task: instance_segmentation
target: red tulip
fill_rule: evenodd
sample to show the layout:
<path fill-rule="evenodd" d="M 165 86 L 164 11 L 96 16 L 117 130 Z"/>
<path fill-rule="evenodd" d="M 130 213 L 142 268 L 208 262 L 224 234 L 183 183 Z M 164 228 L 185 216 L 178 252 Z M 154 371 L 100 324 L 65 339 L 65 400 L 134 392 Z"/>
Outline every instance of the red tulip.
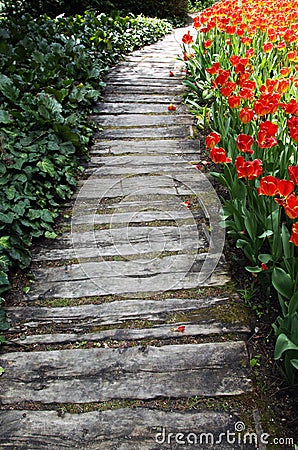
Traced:
<path fill-rule="evenodd" d="M 246 107 L 240 110 L 239 117 L 241 122 L 245 124 L 250 123 L 254 116 L 254 111 L 250 108 Z"/>
<path fill-rule="evenodd" d="M 292 227 L 292 233 L 289 241 L 293 243 L 296 246 L 298 246 L 298 222 L 295 222 Z"/>
<path fill-rule="evenodd" d="M 289 180 L 279 180 L 278 185 L 278 193 L 283 197 L 288 197 L 293 191 L 295 186 L 293 181 Z"/>
<path fill-rule="evenodd" d="M 266 53 L 271 51 L 273 47 L 273 44 L 270 42 L 266 42 L 268 43 L 264 43 L 263 48 Z"/>
<path fill-rule="evenodd" d="M 216 132 L 211 132 L 206 138 L 206 144 L 207 148 L 211 148 L 215 147 L 220 140 L 220 134 Z"/>
<path fill-rule="evenodd" d="M 211 68 L 206 68 L 206 72 L 212 75 L 216 74 L 219 70 L 220 68 L 220 64 L 219 62 L 215 62 L 212 66 Z"/>
<path fill-rule="evenodd" d="M 238 177 L 239 178 L 246 178 L 249 180 L 255 179 L 256 178 L 262 174 L 262 162 L 260 159 L 256 159 L 252 161 L 245 161 L 243 157 L 242 156 L 238 156 L 235 160 L 235 164 Z"/>
<path fill-rule="evenodd" d="M 188 44 L 188 45 L 194 42 L 193 38 L 194 37 L 190 35 L 190 31 L 188 29 L 188 32 L 183 36 L 182 41 L 184 44 Z"/>
<path fill-rule="evenodd" d="M 228 103 L 231 108 L 238 108 L 240 105 L 241 100 L 240 96 L 234 95 L 233 96 L 229 96 L 228 99 Z"/>
<path fill-rule="evenodd" d="M 288 172 L 291 180 L 293 181 L 295 185 L 298 185 L 298 166 L 289 166 L 288 168 Z"/>
<path fill-rule="evenodd" d="M 224 86 L 220 89 L 220 91 L 222 95 L 227 97 L 231 95 L 234 90 L 235 90 L 237 85 L 233 82 L 227 81 Z"/>
<path fill-rule="evenodd" d="M 210 151 L 210 158 L 215 164 L 224 163 L 229 163 L 232 161 L 231 158 L 226 156 L 226 152 L 223 148 L 219 147 L 213 147 Z"/>
<path fill-rule="evenodd" d="M 284 209 L 287 216 L 291 219 L 297 219 L 298 217 L 298 198 L 294 195 L 296 194 L 290 194 L 287 198 L 284 204 Z"/>
<path fill-rule="evenodd" d="M 288 114 L 297 115 L 298 113 L 298 101 L 292 98 L 288 104 L 282 103 L 279 104 L 280 107 Z"/>
<path fill-rule="evenodd" d="M 239 134 L 237 138 L 236 143 L 238 150 L 249 154 L 253 154 L 254 152 L 251 148 L 252 145 L 254 141 L 253 137 L 249 135 L 243 134 Z"/>
<path fill-rule="evenodd" d="M 296 142 L 298 142 L 298 116 L 293 116 L 287 121 L 290 134 L 290 137 Z"/>
<path fill-rule="evenodd" d="M 258 195 L 272 196 L 276 195 L 276 194 L 278 190 L 278 184 L 279 180 L 278 179 L 274 177 L 269 175 L 270 176 L 263 177 L 260 181 L 260 186 L 258 189 Z"/>
<path fill-rule="evenodd" d="M 212 43 L 213 42 L 209 39 L 203 42 L 203 44 L 204 48 L 207 49 L 210 47 L 211 47 Z"/>

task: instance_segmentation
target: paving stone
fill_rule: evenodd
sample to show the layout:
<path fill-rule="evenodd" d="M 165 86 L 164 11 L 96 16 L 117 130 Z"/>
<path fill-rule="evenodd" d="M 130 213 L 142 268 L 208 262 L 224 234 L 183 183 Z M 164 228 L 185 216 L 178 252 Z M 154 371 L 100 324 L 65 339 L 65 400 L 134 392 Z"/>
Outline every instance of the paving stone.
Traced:
<path fill-rule="evenodd" d="M 61 333 L 24 335 L 20 338 L 11 340 L 14 343 L 18 343 L 22 345 L 63 345 L 71 343 L 90 342 L 103 343 L 108 340 L 119 341 L 139 341 L 144 339 L 157 340 L 182 339 L 189 337 L 211 338 L 214 339 L 219 336 L 224 337 L 225 335 L 238 334 L 242 333 L 246 334 L 251 331 L 250 327 L 241 323 L 225 324 L 221 322 L 216 322 L 210 319 L 201 324 L 195 324 L 184 322 L 176 322 L 169 325 L 157 325 L 150 328 L 135 329 L 131 328 L 126 329 L 124 328 L 106 330 L 98 332 L 88 333 L 79 332 L 77 333 Z M 184 332 L 178 332 L 181 326 L 185 327 Z M 75 330 L 80 329 L 80 326 L 74 326 Z"/>
<path fill-rule="evenodd" d="M 140 114 L 133 113 L 129 114 L 120 114 L 117 112 L 112 115 L 103 115 L 91 116 L 91 119 L 102 127 L 129 127 L 136 126 L 138 127 L 153 126 L 181 125 L 180 124 L 186 125 L 190 125 L 194 123 L 194 117 L 189 115 L 176 114 L 166 113 L 168 114 L 153 114 L 155 115 L 144 114 L 140 116 Z M 164 113 L 167 111 L 164 109 Z"/>
<path fill-rule="evenodd" d="M 90 327 L 101 326 L 110 327 L 121 324 L 128 321 L 134 321 L 138 320 L 154 322 L 155 324 L 167 322 L 168 318 L 179 312 L 184 314 L 185 318 L 200 311 L 220 305 L 223 305 L 229 301 L 229 296 L 222 296 L 214 297 L 211 296 L 207 298 L 189 299 L 172 298 L 160 300 L 143 299 L 142 301 L 137 299 L 131 300 L 117 300 L 106 303 L 98 304 L 90 304 L 66 307 L 42 307 L 36 306 L 16 307 L 6 308 L 7 316 L 11 326 L 11 331 L 16 332 L 38 329 L 41 326 L 55 326 L 64 330 L 69 326 L 74 331 L 87 331 Z M 169 332 L 172 325 L 168 325 L 167 332 Z M 172 336 L 178 335 L 171 332 Z M 236 316 L 234 322 L 237 323 Z M 134 330 L 141 332 L 143 330 Z"/>
<path fill-rule="evenodd" d="M 220 343 L 192 344 L 182 345 L 170 345 L 162 347 L 139 347 L 112 349 L 103 349 L 97 348 L 87 349 L 64 350 L 41 352 L 17 352 L 1 355 L 0 364 L 5 370 L 1 376 L 2 400 L 4 405 L 25 401 L 41 402 L 45 404 L 69 402 L 81 403 L 105 401 L 113 399 L 151 399 L 163 397 L 184 397 L 186 392 L 191 396 L 215 396 L 238 395 L 251 390 L 245 342 L 238 341 Z"/>
<path fill-rule="evenodd" d="M 167 95 L 145 94 L 130 95 L 122 94 L 109 94 L 107 98 L 107 102 L 112 103 L 110 102 L 119 103 L 127 103 L 131 104 L 138 103 L 144 104 L 148 103 L 153 104 L 165 104 L 167 105 L 171 103 L 180 104 L 183 100 L 181 95 Z"/>
<path fill-rule="evenodd" d="M 101 104 L 100 104 L 94 109 L 95 113 L 103 115 L 108 114 L 157 114 L 155 115 L 168 113 L 168 102 L 159 103 L 155 103 L 127 102 L 109 102 L 107 101 Z M 184 114 L 186 111 L 186 106 L 181 104 L 179 99 L 175 113 L 171 113 L 171 117 L 177 118 L 178 113 Z M 140 123 L 142 119 L 140 116 Z"/>
<path fill-rule="evenodd" d="M 133 139 L 138 138 L 151 139 L 182 138 L 191 137 L 195 134 L 192 128 L 192 125 L 186 126 L 173 125 L 165 127 L 155 126 L 157 127 L 148 127 L 140 128 L 136 127 L 124 128 L 116 128 L 110 129 L 106 128 L 100 131 L 96 131 L 95 138 L 98 139 Z"/>
<path fill-rule="evenodd" d="M 22 449 L 39 450 L 71 450 L 75 449 L 94 450 L 158 450 L 163 449 L 184 450 L 193 445 L 200 444 L 200 450 L 231 450 L 231 444 L 223 442 L 227 439 L 227 430 L 231 433 L 235 432 L 235 425 L 240 419 L 235 413 L 206 411 L 200 412 L 167 412 L 144 408 L 121 408 L 114 411 L 96 411 L 77 414 L 71 413 L 60 414 L 56 411 L 35 411 L 25 410 L 0 412 L 0 440 L 8 450 Z M 233 443 L 233 450 L 254 450 L 255 446 L 248 444 L 241 444 Z M 222 436 L 221 442 L 214 444 Z M 181 444 L 184 439 L 187 445 Z"/>
<path fill-rule="evenodd" d="M 119 140 L 107 141 L 96 141 L 92 147 L 91 151 L 91 155 L 102 154 L 106 154 L 117 155 L 125 153 L 139 154 L 171 154 L 169 155 L 178 154 L 198 154 L 197 158 L 199 158 L 200 143 L 194 140 L 187 139 L 185 140 L 178 140 L 166 139 L 160 140 L 156 139 L 157 140 L 141 140 L 127 141 Z"/>

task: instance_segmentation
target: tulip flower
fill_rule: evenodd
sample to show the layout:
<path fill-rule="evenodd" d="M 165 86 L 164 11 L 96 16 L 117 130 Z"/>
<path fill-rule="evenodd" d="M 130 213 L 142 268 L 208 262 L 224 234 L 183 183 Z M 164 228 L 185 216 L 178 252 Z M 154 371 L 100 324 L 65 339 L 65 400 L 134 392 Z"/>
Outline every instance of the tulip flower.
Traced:
<path fill-rule="evenodd" d="M 239 117 L 241 122 L 245 124 L 251 122 L 254 116 L 254 112 L 251 108 L 245 107 L 240 110 Z"/>
<path fill-rule="evenodd" d="M 298 222 L 295 222 L 292 227 L 292 233 L 289 241 L 295 245 L 296 246 L 298 246 Z"/>
<path fill-rule="evenodd" d="M 298 217 L 298 199 L 295 194 L 290 194 L 284 203 L 284 209 L 287 216 L 291 219 L 297 219 Z"/>
<path fill-rule="evenodd" d="M 183 43 L 188 45 L 194 42 L 193 37 L 194 36 L 190 35 L 190 31 L 188 29 L 188 32 L 182 37 L 182 41 Z"/>
<path fill-rule="evenodd" d="M 290 178 L 294 183 L 296 185 L 298 185 L 298 166 L 288 166 L 288 171 Z"/>
<path fill-rule="evenodd" d="M 248 154 L 253 154 L 254 152 L 251 148 L 252 143 L 253 145 L 254 140 L 252 136 L 243 134 L 239 134 L 237 138 L 236 143 L 238 150 L 244 152 Z"/>
<path fill-rule="evenodd" d="M 258 189 L 258 195 L 273 196 L 277 194 L 278 190 L 278 184 L 279 180 L 273 176 L 264 176 L 260 181 L 260 186 Z"/>
<path fill-rule="evenodd" d="M 210 151 L 210 158 L 215 164 L 224 163 L 229 163 L 232 161 L 231 158 L 226 156 L 226 152 L 223 148 L 219 147 L 213 147 Z"/>
<path fill-rule="evenodd" d="M 215 147 L 220 140 L 220 134 L 216 132 L 211 132 L 206 138 L 206 144 L 207 148 L 211 148 Z"/>
<path fill-rule="evenodd" d="M 242 156 L 238 156 L 235 160 L 235 165 L 238 177 L 239 178 L 247 178 L 248 180 L 252 180 L 258 177 L 262 174 L 262 162 L 260 159 L 256 159 L 252 161 L 245 161 L 243 157 Z"/>
<path fill-rule="evenodd" d="M 293 181 L 289 180 L 279 180 L 278 183 L 278 194 L 283 197 L 288 197 L 293 191 L 295 186 Z"/>

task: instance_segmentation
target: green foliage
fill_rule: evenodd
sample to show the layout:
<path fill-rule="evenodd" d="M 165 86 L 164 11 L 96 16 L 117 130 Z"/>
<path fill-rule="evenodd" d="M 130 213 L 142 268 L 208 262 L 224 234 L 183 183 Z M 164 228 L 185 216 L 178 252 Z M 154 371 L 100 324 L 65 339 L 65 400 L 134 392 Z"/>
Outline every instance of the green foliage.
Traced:
<path fill-rule="evenodd" d="M 195 13 L 200 11 L 211 6 L 214 2 L 214 0 L 188 0 L 188 7 L 189 11 Z"/>
<path fill-rule="evenodd" d="M 43 1 L 39 0 L 3 0 L 4 9 L 4 13 L 9 16 L 13 15 L 20 17 L 24 14 L 28 13 L 34 17 L 46 14 L 51 17 L 55 17 L 62 14 L 69 16 L 73 16 L 77 14 L 83 14 L 87 11 L 93 11 L 97 13 L 103 13 L 111 15 L 116 11 L 118 11 L 125 15 L 130 13 L 138 15 L 141 14 L 149 17 L 168 18 L 181 18 L 186 19 L 188 10 L 188 0 L 154 0 L 140 1 L 136 2 L 132 0 L 72 0 L 71 2 L 64 0 L 47 0 Z"/>
<path fill-rule="evenodd" d="M 87 119 L 89 114 L 101 95 L 101 90 L 104 85 L 103 77 L 109 67 L 117 62 L 122 55 L 158 39 L 171 29 L 170 25 L 162 20 L 131 16 L 111 18 L 102 13 L 99 17 L 92 13 L 81 16 L 51 19 L 45 15 L 33 20 L 27 15 L 22 18 L 1 18 L 0 38 L 0 183 L 3 194 L 0 200 L 0 294 L 10 289 L 8 273 L 12 267 L 27 268 L 31 261 L 30 247 L 33 238 L 44 237 L 52 239 L 56 237 L 53 225 L 59 211 L 59 204 L 70 197 L 77 184 L 77 176 L 80 171 L 80 158 L 88 153 L 88 146 L 96 126 Z M 4 317 L 0 311 L 0 331 L 7 326 Z"/>
<path fill-rule="evenodd" d="M 45 14 L 55 18 L 57 15 L 64 14 L 68 16 L 79 14 L 83 14 L 88 10 L 92 10 L 97 12 L 110 13 L 114 8 L 112 1 L 98 0 L 73 0 L 70 2 L 63 0 L 30 0 L 26 1 L 22 0 L 4 0 L 3 2 L 5 13 L 9 16 L 15 15 L 19 16 L 28 13 L 35 17 Z"/>

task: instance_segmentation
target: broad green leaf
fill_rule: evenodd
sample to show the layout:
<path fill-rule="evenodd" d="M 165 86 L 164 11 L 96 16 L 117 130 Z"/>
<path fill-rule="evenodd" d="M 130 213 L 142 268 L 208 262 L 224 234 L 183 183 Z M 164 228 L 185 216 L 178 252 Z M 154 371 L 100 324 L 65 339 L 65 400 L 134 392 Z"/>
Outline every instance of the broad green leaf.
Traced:
<path fill-rule="evenodd" d="M 54 178 L 56 174 L 56 170 L 53 164 L 49 159 L 44 159 L 46 160 L 40 161 L 37 164 L 37 165 L 43 172 L 47 173 L 53 178 Z"/>
<path fill-rule="evenodd" d="M 258 258 L 260 261 L 261 262 L 266 264 L 270 261 L 272 261 L 272 255 L 270 254 L 259 254 Z"/>
<path fill-rule="evenodd" d="M 10 248 L 10 236 L 4 236 L 0 238 L 0 249 L 5 249 L 6 247 L 6 249 Z"/>
<path fill-rule="evenodd" d="M 288 350 L 297 350 L 298 352 L 298 346 L 291 341 L 284 333 L 281 333 L 278 337 L 276 341 L 274 353 L 274 359 L 280 359 L 284 352 Z"/>
<path fill-rule="evenodd" d="M 285 258 L 290 258 L 291 256 L 291 244 L 289 241 L 290 237 L 290 233 L 288 229 L 284 223 L 282 225 L 282 231 L 281 235 L 283 247 L 283 250 Z"/>
<path fill-rule="evenodd" d="M 261 238 L 264 238 L 272 236 L 274 234 L 272 230 L 268 230 L 264 231 L 260 236 L 257 237 Z"/>
<path fill-rule="evenodd" d="M 291 359 L 291 361 L 290 361 L 294 368 L 298 370 L 298 359 Z"/>
<path fill-rule="evenodd" d="M 253 273 L 257 273 L 262 272 L 262 268 L 258 266 L 246 266 L 245 269 L 249 272 Z"/>
<path fill-rule="evenodd" d="M 4 110 L 0 109 L 0 123 L 8 124 L 8 123 L 12 122 L 12 120 L 9 115 L 9 113 Z"/>
<path fill-rule="evenodd" d="M 45 233 L 45 237 L 49 239 L 55 239 L 57 236 L 58 235 L 54 232 L 46 231 Z"/>
<path fill-rule="evenodd" d="M 298 310 L 298 292 L 297 290 L 291 298 L 289 304 L 289 313 L 291 316 L 294 312 Z"/>
<path fill-rule="evenodd" d="M 272 276 L 272 283 L 277 292 L 288 299 L 290 299 L 292 295 L 294 283 L 290 275 L 283 270 L 282 268 L 276 267 L 273 269 Z"/>

